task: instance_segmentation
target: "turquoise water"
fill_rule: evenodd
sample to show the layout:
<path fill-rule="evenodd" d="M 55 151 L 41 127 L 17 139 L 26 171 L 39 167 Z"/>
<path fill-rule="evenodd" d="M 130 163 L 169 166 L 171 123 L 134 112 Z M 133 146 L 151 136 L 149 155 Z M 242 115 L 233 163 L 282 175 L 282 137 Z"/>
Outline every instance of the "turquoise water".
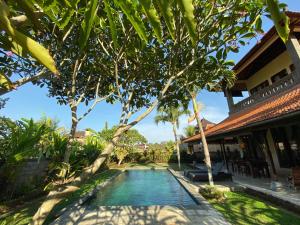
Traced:
<path fill-rule="evenodd" d="M 96 206 L 108 206 L 127 205 L 138 206 L 161 205 L 168 205 L 181 206 L 196 205 L 195 201 L 191 197 L 186 191 L 178 182 L 168 170 L 131 170 L 123 173 L 117 177 L 109 184 L 98 192 L 95 199 L 92 200 L 90 204 Z"/>

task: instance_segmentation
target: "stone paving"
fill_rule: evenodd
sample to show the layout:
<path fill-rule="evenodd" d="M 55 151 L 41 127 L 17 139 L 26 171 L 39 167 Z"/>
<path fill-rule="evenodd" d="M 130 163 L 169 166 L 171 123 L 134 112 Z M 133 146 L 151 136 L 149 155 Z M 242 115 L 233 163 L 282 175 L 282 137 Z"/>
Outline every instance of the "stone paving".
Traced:
<path fill-rule="evenodd" d="M 198 187 L 194 185 L 183 177 L 181 173 L 170 170 L 170 171 L 176 178 L 192 195 L 198 201 L 199 205 L 193 206 L 181 206 L 177 207 L 173 206 L 142 206 L 138 207 L 132 206 L 107 206 L 93 207 L 86 205 L 76 205 L 68 209 L 56 220 L 51 225 L 81 225 L 94 224 L 117 225 L 152 225 L 156 224 L 161 225 L 230 225 L 223 217 L 220 213 L 213 209 L 205 199 L 198 193 Z"/>
<path fill-rule="evenodd" d="M 144 225 L 148 224 L 171 225 L 199 225 L 229 225 L 220 216 L 217 212 L 204 209 L 200 207 L 185 209 L 179 207 L 167 206 L 160 206 L 138 207 L 129 206 L 101 207 L 94 209 L 90 209 L 87 205 L 86 207 L 82 207 L 69 211 L 64 214 L 52 224 L 63 225 L 69 225 L 78 224 L 83 225 L 94 224 L 117 225 Z"/>

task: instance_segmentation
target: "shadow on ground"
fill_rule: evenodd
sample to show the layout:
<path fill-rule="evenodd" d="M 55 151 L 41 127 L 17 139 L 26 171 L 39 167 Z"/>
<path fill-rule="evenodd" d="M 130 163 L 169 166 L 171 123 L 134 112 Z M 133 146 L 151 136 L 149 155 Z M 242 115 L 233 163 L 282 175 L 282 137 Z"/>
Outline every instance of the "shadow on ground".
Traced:
<path fill-rule="evenodd" d="M 59 225 L 67 224 L 72 225 L 78 224 L 82 225 L 89 224 L 123 225 L 127 224 L 132 225 L 137 224 L 141 225 L 148 224 L 172 225 L 195 224 L 215 225 L 216 224 L 224 225 L 228 224 L 216 216 L 205 210 L 194 208 L 183 208 L 168 206 L 151 206 L 147 207 L 119 206 L 112 206 L 108 207 L 99 207 L 96 209 L 90 209 L 87 207 L 82 207 L 66 213 L 53 223 Z"/>

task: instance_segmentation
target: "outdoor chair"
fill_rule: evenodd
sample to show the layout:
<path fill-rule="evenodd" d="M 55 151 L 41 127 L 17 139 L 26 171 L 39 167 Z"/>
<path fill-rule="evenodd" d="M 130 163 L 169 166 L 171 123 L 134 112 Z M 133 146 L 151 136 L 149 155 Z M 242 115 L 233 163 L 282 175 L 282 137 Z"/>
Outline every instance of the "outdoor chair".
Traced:
<path fill-rule="evenodd" d="M 221 172 L 217 172 L 219 173 L 212 173 L 214 182 L 215 181 L 232 181 L 232 175 L 229 173 Z M 205 173 L 190 173 L 189 175 L 189 179 L 194 182 L 196 181 L 200 182 L 203 181 L 208 181 L 208 176 L 207 172 Z"/>
<path fill-rule="evenodd" d="M 229 173 L 221 172 L 224 166 L 224 162 L 219 162 L 212 165 L 212 172 L 213 178 L 214 180 L 219 181 L 232 180 L 232 175 Z M 208 178 L 207 169 L 203 170 L 199 170 L 199 169 L 197 170 L 193 170 L 185 171 L 184 174 L 186 177 L 193 181 L 208 181 Z"/>
<path fill-rule="evenodd" d="M 202 164 L 197 164 L 193 167 L 196 169 L 188 170 L 184 170 L 184 176 L 188 177 L 190 173 L 207 173 L 207 168 L 205 164 L 204 163 Z M 224 162 L 216 162 L 218 163 L 213 163 L 212 166 L 212 171 L 219 171 L 223 168 L 224 164 Z"/>

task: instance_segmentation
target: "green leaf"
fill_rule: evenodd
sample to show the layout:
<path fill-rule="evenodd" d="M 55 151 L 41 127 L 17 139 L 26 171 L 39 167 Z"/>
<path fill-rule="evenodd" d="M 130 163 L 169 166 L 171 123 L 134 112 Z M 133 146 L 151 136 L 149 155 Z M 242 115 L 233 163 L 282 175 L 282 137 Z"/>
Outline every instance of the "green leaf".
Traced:
<path fill-rule="evenodd" d="M 234 60 L 229 60 L 224 63 L 226 66 L 234 66 L 235 64 Z"/>
<path fill-rule="evenodd" d="M 41 26 L 41 25 L 34 11 L 35 9 L 34 5 L 33 5 L 32 1 L 28 0 L 16 0 L 17 4 L 23 9 L 26 15 L 29 19 L 34 25 L 34 27 L 38 29 L 42 29 Z"/>
<path fill-rule="evenodd" d="M 262 20 L 260 16 L 256 19 L 255 24 L 255 26 L 256 30 L 261 31 L 262 29 Z"/>
<path fill-rule="evenodd" d="M 160 11 L 164 18 L 166 25 L 173 40 L 175 39 L 175 25 L 174 18 L 171 5 L 173 1 L 160 0 L 156 0 L 156 2 L 160 10 Z"/>
<path fill-rule="evenodd" d="M 0 4 L 0 28 L 6 31 L 7 33 L 13 40 L 15 42 L 19 45 L 33 57 L 55 74 L 58 75 L 59 73 L 55 65 L 55 63 L 53 59 L 50 55 L 47 49 L 46 49 L 41 45 L 35 41 L 18 31 L 13 27 L 8 18 L 9 12 L 9 10 L 7 6 L 4 2 L 5 1 L 1 1 Z"/>
<path fill-rule="evenodd" d="M 137 33 L 140 37 L 143 40 L 147 42 L 148 39 L 146 34 L 146 30 L 140 16 L 138 16 L 133 3 L 131 0 L 114 0 L 115 4 L 119 6 L 122 10 L 135 29 Z"/>
<path fill-rule="evenodd" d="M 221 59 L 223 55 L 223 49 L 221 49 L 223 48 L 219 49 L 216 55 L 216 57 L 218 60 L 222 60 Z"/>
<path fill-rule="evenodd" d="M 87 4 L 84 17 L 84 20 L 82 21 L 80 35 L 79 41 L 79 45 L 81 50 L 82 51 L 84 47 L 85 47 L 90 35 L 96 16 L 98 8 L 98 1 L 96 0 L 90 0 Z"/>
<path fill-rule="evenodd" d="M 141 0 L 140 2 L 143 7 L 144 10 L 150 23 L 153 28 L 155 34 L 159 42 L 162 42 L 162 33 L 160 21 L 158 14 L 154 6 L 151 2 L 151 0 Z"/>
<path fill-rule="evenodd" d="M 11 81 L 8 77 L 1 73 L 0 74 L 0 88 L 7 89 L 5 90 L 10 90 L 14 89 L 14 86 Z"/>
<path fill-rule="evenodd" d="M 75 12 L 75 10 L 70 8 L 69 9 L 65 9 L 67 10 L 63 13 L 61 20 L 56 22 L 57 26 L 58 25 L 60 29 L 64 29 L 69 23 L 71 19 Z"/>
<path fill-rule="evenodd" d="M 285 13 L 280 11 L 280 9 L 279 4 L 277 0 L 266 0 L 266 4 L 271 15 L 271 17 L 274 23 L 278 34 L 285 44 L 288 40 L 290 31 L 289 26 L 289 18 Z"/>
<path fill-rule="evenodd" d="M 194 45 L 197 41 L 197 38 L 196 23 L 194 16 L 194 11 L 193 0 L 177 0 L 177 2 L 180 8 L 183 15 L 183 17 L 192 41 Z"/>
<path fill-rule="evenodd" d="M 111 33 L 114 46 L 115 50 L 116 49 L 118 48 L 118 44 L 117 33 L 116 27 L 113 16 L 112 15 L 111 7 L 110 6 L 108 1 L 106 0 L 104 0 L 105 10 L 106 11 L 109 23 L 109 26 Z"/>

